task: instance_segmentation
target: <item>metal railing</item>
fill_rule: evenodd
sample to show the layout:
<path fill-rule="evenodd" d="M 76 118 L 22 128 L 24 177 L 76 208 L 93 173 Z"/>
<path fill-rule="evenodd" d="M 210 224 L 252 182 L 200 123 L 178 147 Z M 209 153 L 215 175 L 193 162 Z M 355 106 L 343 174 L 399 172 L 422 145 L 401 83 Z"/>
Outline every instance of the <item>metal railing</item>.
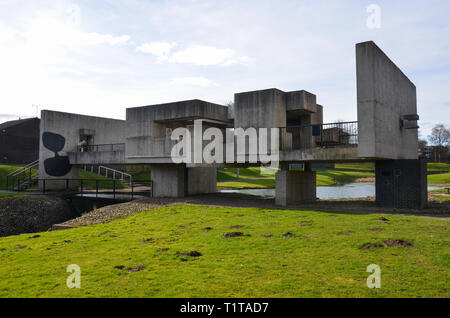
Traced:
<path fill-rule="evenodd" d="M 118 143 L 114 144 L 105 144 L 89 145 L 77 146 L 77 151 L 80 152 L 108 152 L 121 151 L 125 151 L 125 143 Z"/>
<path fill-rule="evenodd" d="M 281 127 L 280 130 L 280 150 L 303 150 L 315 148 L 351 147 L 358 146 L 358 121 L 353 121 L 351 122 L 342 122 L 322 124 L 312 125 L 305 125 Z"/>
<path fill-rule="evenodd" d="M 84 170 L 93 173 L 104 176 L 108 178 L 112 178 L 113 180 L 117 180 L 123 183 L 125 183 L 131 185 L 132 181 L 132 175 L 125 172 L 108 167 L 104 166 L 92 166 L 84 165 Z"/>
<path fill-rule="evenodd" d="M 6 184 L 5 186 L 7 191 L 12 185 L 13 190 L 15 187 L 20 188 L 33 184 L 38 175 L 39 160 L 37 160 L 20 168 L 10 173 L 6 177 Z"/>
<path fill-rule="evenodd" d="M 153 198 L 153 184 L 152 180 L 135 182 L 133 180 L 129 186 L 125 186 L 117 180 L 91 179 L 76 179 L 70 178 L 62 179 L 36 178 L 35 180 L 39 187 L 39 190 L 43 193 L 54 192 L 75 193 L 83 195 L 88 194 L 95 195 L 95 197 L 104 194 L 112 194 L 114 199 L 118 195 L 126 195 L 132 198 L 136 195 L 146 195 Z M 20 187 L 13 187 L 13 190 L 19 192 L 24 190 Z"/>

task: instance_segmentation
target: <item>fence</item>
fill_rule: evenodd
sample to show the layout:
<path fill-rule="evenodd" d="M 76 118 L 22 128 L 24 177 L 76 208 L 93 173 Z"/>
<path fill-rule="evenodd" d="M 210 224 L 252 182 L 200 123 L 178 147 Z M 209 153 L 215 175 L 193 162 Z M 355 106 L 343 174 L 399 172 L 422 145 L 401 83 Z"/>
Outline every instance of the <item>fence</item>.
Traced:
<path fill-rule="evenodd" d="M 145 195 L 153 198 L 153 183 L 151 180 L 147 181 L 142 181 L 136 182 L 132 181 L 130 185 L 125 185 L 117 180 L 91 179 L 35 179 L 35 185 L 44 193 L 53 192 L 78 193 L 82 195 L 88 194 L 97 196 L 104 194 L 112 194 L 114 199 L 118 195 L 122 195 L 130 196 L 132 200 L 135 195 Z M 20 192 L 23 191 L 22 187 L 13 185 L 13 190 Z"/>
<path fill-rule="evenodd" d="M 282 127 L 280 129 L 280 150 L 303 150 L 315 148 L 349 147 L 358 145 L 358 124 L 357 120 L 352 122 L 344 122 L 310 125 L 306 125 Z"/>
<path fill-rule="evenodd" d="M 78 146 L 77 149 L 78 152 L 108 152 L 121 151 L 125 151 L 125 144 L 123 143 L 119 143 L 115 144 L 104 144 L 90 145 L 86 145 Z"/>

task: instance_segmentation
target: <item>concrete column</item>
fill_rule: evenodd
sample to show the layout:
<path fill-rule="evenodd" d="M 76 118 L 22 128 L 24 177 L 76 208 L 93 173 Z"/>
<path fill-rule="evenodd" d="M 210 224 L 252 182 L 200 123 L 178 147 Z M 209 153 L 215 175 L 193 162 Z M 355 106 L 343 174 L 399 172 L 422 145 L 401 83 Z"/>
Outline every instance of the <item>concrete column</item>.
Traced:
<path fill-rule="evenodd" d="M 198 194 L 213 193 L 217 192 L 216 182 L 217 182 L 217 168 L 194 167 L 196 168 L 187 168 L 187 194 L 190 195 Z"/>
<path fill-rule="evenodd" d="M 427 206 L 428 193 L 427 192 L 427 174 L 426 161 L 421 159 L 417 160 L 380 160 L 375 162 L 376 186 L 376 205 L 382 207 L 409 209 L 421 209 Z"/>
<path fill-rule="evenodd" d="M 296 171 L 280 170 L 276 175 L 276 192 L 275 202 L 277 205 L 286 206 L 292 204 L 302 203 L 315 202 L 316 198 L 316 171 Z"/>
<path fill-rule="evenodd" d="M 153 182 L 153 197 L 184 197 L 185 193 L 185 173 L 186 169 L 184 164 L 162 164 L 160 165 L 151 165 L 151 178 Z"/>

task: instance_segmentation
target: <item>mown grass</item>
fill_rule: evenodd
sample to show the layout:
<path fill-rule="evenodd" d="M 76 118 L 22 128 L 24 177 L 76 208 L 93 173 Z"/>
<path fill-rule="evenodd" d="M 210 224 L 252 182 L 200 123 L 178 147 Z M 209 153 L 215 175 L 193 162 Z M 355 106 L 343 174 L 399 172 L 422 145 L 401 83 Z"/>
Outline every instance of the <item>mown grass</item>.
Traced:
<path fill-rule="evenodd" d="M 6 183 L 7 175 L 23 167 L 23 165 L 0 165 L 0 189 L 5 189 L 6 187 Z"/>
<path fill-rule="evenodd" d="M 113 179 L 87 171 L 85 171 L 81 169 L 79 169 L 79 178 L 84 180 L 83 181 L 83 187 L 90 188 L 95 188 L 96 186 L 96 181 L 94 180 L 98 180 L 99 187 L 105 189 L 113 189 L 114 186 Z M 116 189 L 122 189 L 127 187 L 128 186 L 123 184 L 118 181 L 116 181 Z"/>
<path fill-rule="evenodd" d="M 26 194 L 12 193 L 0 193 L 0 200 L 6 198 L 11 197 L 26 196 Z"/>
<path fill-rule="evenodd" d="M 450 229 L 447 221 L 400 215 L 382 215 L 390 220 L 381 222 L 379 214 L 353 215 L 307 211 L 195 206 L 175 206 L 156 209 L 105 224 L 67 230 L 39 233 L 40 237 L 32 238 L 32 234 L 0 238 L 0 297 L 449 297 Z M 78 264 L 81 269 L 81 289 L 70 289 L 66 287 L 67 267 L 71 264 Z M 381 267 L 381 289 L 370 289 L 366 287 L 367 267 L 372 263 Z M 402 239 L 412 242 L 413 247 L 389 247 L 383 242 L 389 239 Z M 366 243 L 380 243 L 385 247 L 364 250 L 357 248 Z M 224 233 L 242 231 L 244 236 L 224 239 Z M 198 257 L 177 255 L 195 250 L 203 254 Z M 138 266 L 143 270 L 135 272 L 128 271 Z M 243 225 L 238 229 L 230 229 L 234 225 Z M 293 233 L 291 237 L 282 236 L 288 232 Z M 370 229 L 381 229 L 378 233 Z"/>
<path fill-rule="evenodd" d="M 217 185 L 219 189 L 248 189 L 275 188 L 275 176 L 270 176 L 260 175 L 260 167 L 253 167 L 251 168 L 240 168 L 239 173 L 241 179 L 236 179 L 236 168 L 219 169 L 218 174 L 218 181 Z M 328 186 L 339 185 L 353 182 L 360 178 L 374 177 L 374 167 L 373 163 L 362 163 L 358 164 L 337 164 L 335 169 L 318 168 L 314 169 L 317 173 L 317 177 L 316 181 L 318 186 Z"/>
<path fill-rule="evenodd" d="M 444 163 L 427 163 L 427 167 L 428 171 L 450 171 L 450 164 Z"/>
<path fill-rule="evenodd" d="M 450 173 L 446 173 L 442 174 L 437 174 L 429 175 L 427 176 L 428 182 L 429 183 L 450 183 Z"/>

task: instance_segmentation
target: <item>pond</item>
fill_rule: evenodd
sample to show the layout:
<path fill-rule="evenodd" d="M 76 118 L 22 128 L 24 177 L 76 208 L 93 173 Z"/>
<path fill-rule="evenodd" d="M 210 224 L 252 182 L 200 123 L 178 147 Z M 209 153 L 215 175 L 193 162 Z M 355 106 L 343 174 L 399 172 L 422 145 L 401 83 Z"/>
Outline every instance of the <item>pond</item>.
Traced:
<path fill-rule="evenodd" d="M 317 197 L 320 199 L 333 199 L 354 198 L 358 198 L 370 196 L 375 196 L 375 183 L 350 183 L 345 185 L 335 186 L 317 186 Z M 234 190 L 220 190 L 221 193 L 239 193 L 260 196 L 271 197 L 275 197 L 275 189 L 238 189 Z M 432 186 L 428 186 L 428 191 L 433 190 L 440 189 L 440 187 Z"/>

